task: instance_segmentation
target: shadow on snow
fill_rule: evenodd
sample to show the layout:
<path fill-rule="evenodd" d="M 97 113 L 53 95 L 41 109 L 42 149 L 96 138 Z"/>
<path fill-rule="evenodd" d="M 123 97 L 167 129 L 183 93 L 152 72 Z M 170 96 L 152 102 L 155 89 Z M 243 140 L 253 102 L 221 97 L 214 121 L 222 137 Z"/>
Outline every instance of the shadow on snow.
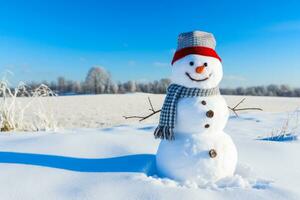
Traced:
<path fill-rule="evenodd" d="M 281 142 L 287 142 L 294 141 L 298 140 L 298 135 L 291 133 L 287 133 L 289 134 L 281 134 L 268 137 L 260 138 L 258 140 L 270 141 Z"/>
<path fill-rule="evenodd" d="M 144 173 L 149 176 L 155 174 L 156 172 L 155 155 L 151 154 L 139 154 L 108 158 L 100 158 L 96 159 L 82 158 L 69 157 L 52 155 L 48 155 L 28 153 L 8 152 L 0 152 L 0 163 L 22 164 L 40 166 L 74 171 L 81 172 L 137 172 Z"/>

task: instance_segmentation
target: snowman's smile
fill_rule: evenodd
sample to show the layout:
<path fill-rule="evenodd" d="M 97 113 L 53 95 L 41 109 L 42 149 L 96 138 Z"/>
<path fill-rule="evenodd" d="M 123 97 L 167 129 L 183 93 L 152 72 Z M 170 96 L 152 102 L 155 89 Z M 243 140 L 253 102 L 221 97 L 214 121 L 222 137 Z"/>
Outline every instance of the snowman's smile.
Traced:
<path fill-rule="evenodd" d="M 199 82 L 208 80 L 211 76 L 213 74 L 209 74 L 209 76 L 203 79 L 196 79 L 191 76 L 188 72 L 185 72 L 186 76 L 191 80 L 194 81 Z"/>

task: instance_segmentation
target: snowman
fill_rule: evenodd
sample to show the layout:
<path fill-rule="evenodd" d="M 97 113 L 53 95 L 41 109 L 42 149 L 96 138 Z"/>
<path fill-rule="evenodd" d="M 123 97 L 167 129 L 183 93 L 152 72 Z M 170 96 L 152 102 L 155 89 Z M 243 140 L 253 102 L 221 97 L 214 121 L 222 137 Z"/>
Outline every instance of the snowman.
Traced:
<path fill-rule="evenodd" d="M 155 137 L 162 139 L 157 152 L 156 159 L 157 169 L 160 176 L 170 178 L 182 182 L 192 182 L 201 185 L 215 182 L 225 177 L 232 176 L 235 170 L 237 162 L 237 150 L 230 136 L 226 134 L 223 130 L 227 122 L 229 115 L 228 107 L 224 99 L 220 94 L 218 86 L 223 76 L 221 60 L 215 50 L 216 42 L 213 35 L 210 33 L 199 31 L 195 31 L 180 34 L 178 38 L 178 46 L 172 61 L 171 84 L 167 89 L 167 93 L 160 116 L 159 124 L 154 133 Z"/>

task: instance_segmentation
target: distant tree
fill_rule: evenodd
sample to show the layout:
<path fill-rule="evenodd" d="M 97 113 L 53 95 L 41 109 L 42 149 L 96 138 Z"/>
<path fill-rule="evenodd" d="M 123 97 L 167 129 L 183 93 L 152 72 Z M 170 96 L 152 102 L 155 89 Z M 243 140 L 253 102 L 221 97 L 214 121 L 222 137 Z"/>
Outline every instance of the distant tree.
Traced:
<path fill-rule="evenodd" d="M 85 80 L 85 84 L 91 94 L 92 93 L 97 94 L 107 92 L 109 86 L 108 82 L 109 83 L 111 78 L 109 73 L 102 67 L 92 67 L 89 71 L 87 75 Z"/>
<path fill-rule="evenodd" d="M 120 81 L 117 85 L 118 85 L 118 93 L 122 93 L 120 94 L 126 93 L 126 91 L 124 87 L 124 83 L 123 85 Z"/>
<path fill-rule="evenodd" d="M 159 81 L 155 80 L 156 81 L 153 81 L 152 87 L 153 85 L 152 89 L 152 93 L 156 93 L 155 94 L 159 93 Z"/>
<path fill-rule="evenodd" d="M 294 88 L 294 94 L 296 97 L 300 97 L 300 88 L 296 88 L 295 90 Z"/>
<path fill-rule="evenodd" d="M 271 96 L 278 96 L 280 92 L 279 91 L 279 87 L 276 85 L 272 84 L 268 86 L 267 85 L 267 90 L 270 95 L 271 93 Z"/>
<path fill-rule="evenodd" d="M 105 91 L 103 92 L 108 93 L 117 93 L 116 89 L 117 91 L 117 86 L 111 79 L 110 77 L 107 81 L 105 88 Z"/>
<path fill-rule="evenodd" d="M 149 90 L 150 86 L 149 88 L 149 83 L 137 83 L 137 91 L 139 92 L 150 93 L 150 88 Z"/>
<path fill-rule="evenodd" d="M 58 88 L 59 93 L 65 93 L 66 87 L 66 81 L 64 77 L 58 77 L 58 85 L 57 90 Z"/>
<path fill-rule="evenodd" d="M 81 83 L 81 90 L 83 94 L 90 94 L 91 92 L 91 88 L 89 88 L 85 81 Z"/>
<path fill-rule="evenodd" d="M 65 93 L 74 93 L 73 88 L 74 82 L 71 80 L 67 80 L 66 82 Z"/>
<path fill-rule="evenodd" d="M 240 87 L 236 88 L 236 91 L 237 95 L 245 95 L 246 92 L 244 88 L 243 87 Z"/>
<path fill-rule="evenodd" d="M 161 79 L 159 82 L 158 88 L 159 86 L 158 90 L 158 94 L 159 93 L 161 94 L 166 93 L 166 91 L 171 82 L 170 79 Z"/>
<path fill-rule="evenodd" d="M 235 90 L 234 89 L 226 88 L 222 88 L 221 90 L 220 88 L 221 94 L 228 95 L 234 95 L 235 94 Z"/>
<path fill-rule="evenodd" d="M 49 86 L 51 90 L 52 90 L 56 92 L 57 92 L 58 88 L 56 82 L 52 81 L 50 84 L 50 86 Z"/>
<path fill-rule="evenodd" d="M 110 84 L 110 93 L 117 94 L 119 92 L 119 88 L 117 84 L 113 82 Z"/>
<path fill-rule="evenodd" d="M 78 81 L 74 81 L 72 87 L 72 92 L 76 94 L 81 94 L 82 92 L 82 83 Z"/>
<path fill-rule="evenodd" d="M 279 86 L 280 90 L 280 94 L 278 95 L 283 96 L 289 96 L 287 97 L 293 96 L 293 92 L 291 88 L 289 87 L 291 86 L 285 85 L 281 85 Z"/>
<path fill-rule="evenodd" d="M 125 83 L 124 82 L 124 87 L 126 92 L 130 92 L 131 93 L 136 92 L 137 87 L 136 86 L 136 82 L 134 81 L 129 81 Z"/>
<path fill-rule="evenodd" d="M 267 95 L 267 91 L 266 87 L 262 86 L 257 86 L 255 90 L 256 90 L 256 95 L 259 96 L 266 96 Z"/>

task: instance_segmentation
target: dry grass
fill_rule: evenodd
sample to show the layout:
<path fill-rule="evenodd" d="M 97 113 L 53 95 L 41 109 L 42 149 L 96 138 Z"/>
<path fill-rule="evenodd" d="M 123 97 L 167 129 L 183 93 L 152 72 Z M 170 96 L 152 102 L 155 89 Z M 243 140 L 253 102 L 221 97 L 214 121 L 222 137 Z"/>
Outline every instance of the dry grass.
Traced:
<path fill-rule="evenodd" d="M 57 127 L 57 123 L 54 116 L 52 112 L 46 109 L 43 105 L 41 98 L 55 96 L 56 94 L 47 86 L 42 84 L 38 87 L 33 89 L 28 87 L 23 82 L 19 83 L 17 87 L 13 88 L 9 87 L 9 82 L 5 79 L 0 80 L 0 131 L 4 132 L 11 131 L 29 131 L 52 130 Z M 20 102 L 20 100 L 23 97 L 27 99 L 25 104 Z M 29 114 L 34 117 L 26 120 L 25 117 Z"/>
<path fill-rule="evenodd" d="M 293 112 L 289 113 L 288 114 L 287 118 L 284 120 L 280 128 L 277 128 L 273 129 L 269 135 L 262 137 L 257 138 L 263 140 L 278 141 L 291 141 L 296 140 L 298 139 L 299 123 L 299 116 L 300 110 L 298 109 Z"/>

